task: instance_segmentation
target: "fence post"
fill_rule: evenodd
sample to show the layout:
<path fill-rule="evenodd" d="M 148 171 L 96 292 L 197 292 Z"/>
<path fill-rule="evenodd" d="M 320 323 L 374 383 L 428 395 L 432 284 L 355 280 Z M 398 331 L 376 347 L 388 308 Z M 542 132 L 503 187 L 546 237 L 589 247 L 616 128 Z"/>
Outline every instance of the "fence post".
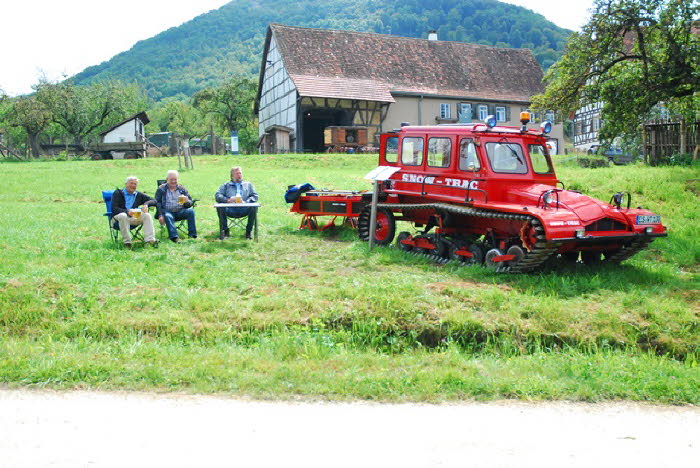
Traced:
<path fill-rule="evenodd" d="M 680 120 L 680 154 L 686 154 L 687 152 L 686 141 L 687 143 L 687 133 L 686 122 L 684 118 Z"/>

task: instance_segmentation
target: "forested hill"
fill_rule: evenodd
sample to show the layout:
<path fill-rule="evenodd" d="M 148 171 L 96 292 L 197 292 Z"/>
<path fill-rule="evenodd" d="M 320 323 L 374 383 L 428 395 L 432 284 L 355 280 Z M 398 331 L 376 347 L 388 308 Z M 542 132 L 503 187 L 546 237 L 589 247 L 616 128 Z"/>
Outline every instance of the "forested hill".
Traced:
<path fill-rule="evenodd" d="M 426 38 L 428 30 L 437 29 L 440 40 L 460 41 L 507 47 L 527 47 L 532 49 L 543 68 L 547 68 L 561 55 L 569 31 L 553 24 L 540 15 L 523 8 L 491 0 L 235 0 L 220 8 L 199 16 L 181 26 L 169 29 L 151 38 L 137 43 L 130 49 L 99 65 L 90 67 L 73 77 L 77 85 L 107 79 L 117 79 L 127 82 L 138 81 L 156 101 L 169 96 L 183 95 L 188 96 L 205 87 L 215 85 L 234 74 L 256 75 L 259 68 L 267 25 L 274 22 L 295 26 L 339 29 Z"/>

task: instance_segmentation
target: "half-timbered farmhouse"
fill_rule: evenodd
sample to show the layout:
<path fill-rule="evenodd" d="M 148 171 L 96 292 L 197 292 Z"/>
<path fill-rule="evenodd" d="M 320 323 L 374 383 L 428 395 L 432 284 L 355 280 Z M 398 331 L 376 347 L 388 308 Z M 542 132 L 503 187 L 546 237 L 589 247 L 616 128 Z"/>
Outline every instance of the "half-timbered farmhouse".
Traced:
<path fill-rule="evenodd" d="M 307 151 L 319 152 L 324 150 L 324 129 L 335 126 L 366 127 L 368 145 L 376 145 L 379 133 L 399 127 L 402 121 L 417 125 L 479 121 L 494 114 L 502 125 L 519 125 L 519 112 L 529 107 L 531 95 L 542 92 L 542 70 L 530 50 L 491 47 L 457 42 L 439 41 L 433 32 L 426 40 L 368 33 L 304 28 L 271 24 L 267 30 L 255 107 L 259 120 L 260 149 L 264 152 Z M 560 144 L 563 136 L 559 125 L 559 132 Z"/>

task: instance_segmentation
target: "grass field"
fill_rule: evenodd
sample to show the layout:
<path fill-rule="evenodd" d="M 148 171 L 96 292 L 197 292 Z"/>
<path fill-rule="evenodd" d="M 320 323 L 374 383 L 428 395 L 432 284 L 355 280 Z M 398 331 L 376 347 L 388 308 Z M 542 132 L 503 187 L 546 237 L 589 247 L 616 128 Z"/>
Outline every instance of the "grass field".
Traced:
<path fill-rule="evenodd" d="M 298 231 L 299 217 L 289 213 L 282 196 L 287 185 L 309 181 L 318 188 L 366 189 L 363 175 L 376 166 L 376 156 L 337 155 L 198 156 L 195 170 L 181 173 L 181 181 L 200 202 L 196 210 L 200 238 L 176 244 L 162 242 L 160 248 L 116 249 L 109 238 L 100 191 L 122 186 L 127 174 L 141 178 L 139 189 L 153 195 L 157 180 L 178 163 L 173 157 L 141 160 L 0 163 L 3 185 L 0 196 L 0 383 L 10 386 L 212 392 L 268 398 L 294 397 L 428 401 L 503 398 L 592 400 L 623 399 L 700 404 L 700 249 L 699 168 L 630 166 L 593 169 L 559 167 L 558 174 L 567 186 L 607 201 L 614 191 L 631 191 L 634 203 L 659 212 L 671 235 L 619 266 L 562 266 L 537 275 L 501 275 L 479 267 L 439 266 L 389 247 L 370 252 L 348 228 L 321 233 Z M 212 196 L 235 163 L 244 166 L 244 177 L 254 182 L 260 195 L 260 243 L 246 242 L 241 235 L 220 243 Z"/>

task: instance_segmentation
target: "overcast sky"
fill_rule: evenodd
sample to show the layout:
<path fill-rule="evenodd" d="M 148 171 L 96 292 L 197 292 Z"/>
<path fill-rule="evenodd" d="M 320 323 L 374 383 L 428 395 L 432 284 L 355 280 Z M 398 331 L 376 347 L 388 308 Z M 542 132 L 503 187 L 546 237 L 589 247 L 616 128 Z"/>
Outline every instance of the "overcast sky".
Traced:
<path fill-rule="evenodd" d="M 34 0 L 7 0 L 0 9 L 3 20 L 0 29 L 0 40 L 4 46 L 0 57 L 0 89 L 11 95 L 28 93 L 41 75 L 54 80 L 73 75 L 92 65 L 96 65 L 131 47 L 137 42 L 151 37 L 166 29 L 179 25 L 199 15 L 226 4 L 230 0 L 121 0 L 117 2 L 101 0 L 68 0 L 56 1 Z M 592 0 L 501 0 L 507 3 L 520 5 L 540 13 L 559 26 L 574 30 L 580 28 L 587 21 Z"/>

